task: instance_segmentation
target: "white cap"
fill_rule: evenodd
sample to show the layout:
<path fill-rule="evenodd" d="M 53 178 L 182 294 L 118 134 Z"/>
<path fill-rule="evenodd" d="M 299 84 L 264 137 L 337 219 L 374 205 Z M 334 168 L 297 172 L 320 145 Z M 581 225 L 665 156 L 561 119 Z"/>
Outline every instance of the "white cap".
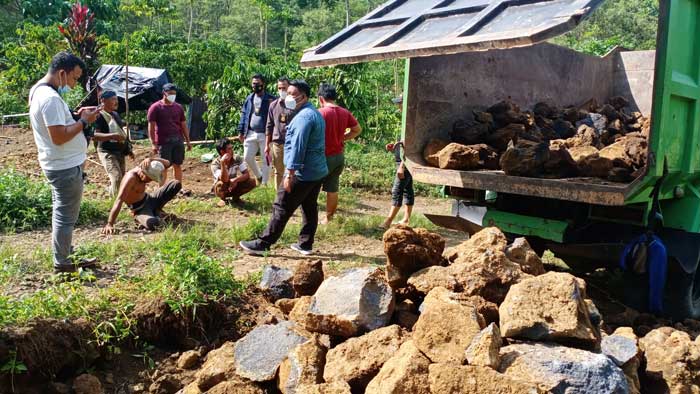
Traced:
<path fill-rule="evenodd" d="M 163 172 L 165 169 L 164 165 L 159 161 L 151 161 L 149 167 L 144 170 L 145 174 L 152 180 L 159 183 L 161 182 Z"/>

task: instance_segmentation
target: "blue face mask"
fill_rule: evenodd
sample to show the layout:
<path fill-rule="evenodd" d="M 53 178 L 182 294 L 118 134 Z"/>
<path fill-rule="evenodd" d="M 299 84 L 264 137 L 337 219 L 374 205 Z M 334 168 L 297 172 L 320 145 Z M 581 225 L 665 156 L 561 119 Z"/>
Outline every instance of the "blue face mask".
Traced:
<path fill-rule="evenodd" d="M 57 90 L 60 96 L 61 95 L 68 94 L 66 93 L 70 92 L 71 88 L 67 83 L 67 77 L 66 80 L 66 84 L 64 85 L 60 85 Z"/>

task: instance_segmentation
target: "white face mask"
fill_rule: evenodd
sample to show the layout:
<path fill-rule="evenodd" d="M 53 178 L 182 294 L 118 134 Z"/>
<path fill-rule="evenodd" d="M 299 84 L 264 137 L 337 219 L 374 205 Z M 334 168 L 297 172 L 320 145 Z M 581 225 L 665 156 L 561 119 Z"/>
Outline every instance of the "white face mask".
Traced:
<path fill-rule="evenodd" d="M 174 95 L 167 95 L 166 97 L 167 99 L 170 103 L 174 103 L 176 99 L 176 94 L 172 94 Z"/>
<path fill-rule="evenodd" d="M 280 90 L 279 93 L 280 98 L 283 100 L 287 97 L 287 93 L 286 90 Z"/>
<path fill-rule="evenodd" d="M 286 96 L 285 100 L 284 98 L 284 103 L 286 108 L 292 110 L 296 109 L 297 103 L 293 96 Z"/>

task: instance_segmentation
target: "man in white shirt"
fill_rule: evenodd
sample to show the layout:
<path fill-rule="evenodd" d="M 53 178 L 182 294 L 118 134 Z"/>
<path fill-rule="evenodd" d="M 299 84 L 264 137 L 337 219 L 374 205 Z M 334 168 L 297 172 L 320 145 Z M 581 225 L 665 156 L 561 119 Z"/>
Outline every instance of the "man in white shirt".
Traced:
<path fill-rule="evenodd" d="M 43 171 L 52 188 L 52 243 L 54 267 L 56 272 L 72 272 L 81 267 L 90 266 L 91 262 L 74 263 L 70 258 L 73 229 L 78 218 L 83 189 L 83 174 L 82 165 L 86 159 L 87 141 L 84 132 L 99 114 L 99 108 L 81 108 L 78 113 L 79 117 L 76 121 L 68 106 L 61 96 L 75 86 L 86 68 L 84 62 L 73 54 L 63 51 L 53 57 L 47 74 L 32 87 L 29 97 L 30 121 L 38 151 L 38 160 Z"/>

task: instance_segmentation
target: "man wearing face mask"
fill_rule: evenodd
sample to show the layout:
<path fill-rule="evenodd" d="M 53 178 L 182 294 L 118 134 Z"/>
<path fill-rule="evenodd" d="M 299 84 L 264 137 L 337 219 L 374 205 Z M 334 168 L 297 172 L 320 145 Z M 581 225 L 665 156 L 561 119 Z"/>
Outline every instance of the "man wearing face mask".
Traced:
<path fill-rule="evenodd" d="M 244 159 L 249 168 L 257 179 L 259 184 L 266 184 L 269 178 L 270 164 L 265 156 L 264 152 L 266 144 L 266 125 L 270 103 L 277 98 L 269 94 L 265 90 L 265 82 L 264 77 L 260 74 L 254 74 L 251 80 L 252 93 L 248 95 L 243 105 L 241 118 L 238 128 L 239 138 L 244 146 Z M 259 151 L 261 154 L 262 172 L 255 159 L 255 158 Z"/>
<path fill-rule="evenodd" d="M 192 149 L 189 138 L 189 132 L 185 116 L 184 110 L 181 105 L 176 102 L 177 92 L 177 87 L 171 83 L 167 83 L 162 87 L 163 98 L 150 106 L 147 116 L 149 137 L 152 143 L 152 150 L 154 154 L 158 154 L 160 158 L 166 160 L 172 164 L 175 179 L 181 183 L 183 178 L 181 165 L 184 161 L 185 155 L 185 143 L 186 141 L 188 151 Z M 167 179 L 167 170 L 161 181 L 161 185 L 165 183 Z M 189 193 L 183 189 L 183 193 Z"/>
<path fill-rule="evenodd" d="M 94 122 L 99 112 L 99 108 L 81 108 L 78 112 L 77 122 L 61 95 L 66 93 L 76 85 L 86 67 L 82 60 L 69 52 L 61 52 L 53 57 L 47 74 L 31 88 L 29 96 L 30 121 L 38 151 L 38 161 L 52 189 L 52 241 L 53 263 L 56 272 L 73 272 L 80 268 L 94 265 L 94 261 L 75 261 L 69 256 L 72 252 L 72 235 L 75 224 L 78 218 L 83 189 L 83 173 L 82 166 L 86 159 L 87 143 L 85 131 L 90 123 Z"/>
<path fill-rule="evenodd" d="M 295 110 L 294 118 L 288 124 L 284 147 L 284 162 L 286 169 L 285 177 L 278 191 L 273 207 L 272 217 L 267 227 L 259 238 L 249 241 L 242 241 L 238 244 L 247 253 L 255 255 L 264 255 L 282 234 L 289 219 L 300 205 L 302 212 L 302 226 L 299 236 L 299 242 L 291 245 L 292 249 L 304 255 L 311 254 L 315 234 L 318 224 L 318 207 L 317 200 L 322 181 L 328 173 L 325 155 L 325 123 L 319 111 L 309 102 L 310 88 L 304 80 L 294 80 L 289 83 L 284 107 Z"/>
<path fill-rule="evenodd" d="M 271 160 L 272 168 L 274 172 L 274 185 L 276 190 L 280 189 L 284 175 L 284 164 L 283 159 L 284 147 L 287 125 L 291 119 L 292 111 L 286 108 L 284 103 L 289 85 L 289 80 L 285 77 L 281 77 L 277 83 L 277 89 L 279 94 L 279 98 L 271 103 L 269 107 L 266 130 L 266 139 L 265 154 L 270 156 Z"/>

